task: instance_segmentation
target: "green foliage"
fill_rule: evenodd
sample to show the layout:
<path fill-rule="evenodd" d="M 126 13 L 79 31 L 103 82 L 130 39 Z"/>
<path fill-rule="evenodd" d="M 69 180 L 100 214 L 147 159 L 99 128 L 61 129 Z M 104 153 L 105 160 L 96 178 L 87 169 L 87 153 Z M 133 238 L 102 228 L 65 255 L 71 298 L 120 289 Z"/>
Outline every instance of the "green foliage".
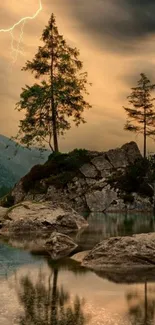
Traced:
<path fill-rule="evenodd" d="M 14 204 L 14 198 L 11 194 L 10 192 L 9 194 L 2 198 L 1 201 L 1 206 L 8 208 L 13 206 Z"/>
<path fill-rule="evenodd" d="M 87 109 L 91 107 L 85 99 L 85 95 L 88 95 L 87 88 L 87 72 L 82 72 L 83 64 L 79 58 L 80 53 L 77 49 L 68 46 L 62 35 L 59 34 L 54 15 L 52 14 L 48 24 L 43 31 L 42 36 L 43 45 L 38 47 L 38 51 L 32 61 L 27 61 L 23 70 L 32 72 L 35 78 L 41 82 L 30 86 L 26 85 L 23 89 L 16 107 L 19 111 L 23 110 L 25 113 L 25 117 L 20 122 L 18 137 L 21 142 L 29 146 L 38 143 L 42 146 L 47 142 L 53 152 L 52 137 L 54 141 L 54 151 L 58 151 L 57 135 L 64 134 L 65 131 L 71 128 L 71 117 L 76 126 L 85 121 L 82 115 L 85 109 Z"/>
<path fill-rule="evenodd" d="M 76 149 L 68 154 L 64 153 L 60 153 L 54 152 L 49 156 L 48 160 L 44 165 L 40 165 L 34 166 L 31 170 L 23 179 L 23 187 L 26 192 L 27 192 L 31 189 L 37 188 L 36 183 L 43 179 L 47 180 L 46 181 L 46 184 L 54 185 L 58 187 L 62 187 L 66 185 L 67 182 L 71 181 L 72 178 L 76 175 L 79 170 L 80 167 L 85 163 L 89 162 L 89 157 L 87 151 L 83 149 Z"/>
<path fill-rule="evenodd" d="M 148 79 L 144 73 L 141 73 L 141 77 L 138 83 L 137 87 L 131 88 L 132 92 L 131 93 L 128 97 L 129 105 L 131 105 L 131 107 L 124 107 L 128 117 L 128 119 L 125 125 L 125 130 L 131 131 L 132 132 L 139 133 L 143 134 L 144 140 L 144 157 L 146 157 L 146 137 L 149 136 L 154 136 L 155 134 L 154 122 L 155 120 L 155 111 L 153 102 L 155 99 L 151 97 L 151 93 L 155 88 L 155 84 L 151 84 L 149 79 Z"/>
<path fill-rule="evenodd" d="M 71 181 L 76 174 L 75 172 L 66 171 L 64 172 L 63 172 L 57 175 L 53 175 L 48 178 L 46 183 L 47 183 L 48 186 L 51 185 L 55 186 L 56 188 L 60 188 L 64 187 L 67 183 Z"/>
<path fill-rule="evenodd" d="M 150 160 L 146 158 L 142 158 L 137 160 L 134 164 L 132 164 L 126 168 L 124 172 L 116 172 L 109 178 L 108 183 L 114 188 L 118 188 L 120 191 L 120 193 L 127 193 L 120 196 L 124 199 L 124 202 L 128 202 L 128 201 L 132 203 L 133 197 L 132 199 L 131 193 L 135 192 L 140 194 L 140 195 L 152 197 L 153 195 L 153 183 L 155 180 L 155 160 L 150 162 Z"/>

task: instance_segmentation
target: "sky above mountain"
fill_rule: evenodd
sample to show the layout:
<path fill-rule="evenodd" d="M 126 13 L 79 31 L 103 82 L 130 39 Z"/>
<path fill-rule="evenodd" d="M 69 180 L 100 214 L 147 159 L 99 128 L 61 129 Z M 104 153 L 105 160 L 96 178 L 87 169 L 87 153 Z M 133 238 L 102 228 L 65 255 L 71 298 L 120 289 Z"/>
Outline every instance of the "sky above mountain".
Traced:
<path fill-rule="evenodd" d="M 126 98 L 130 93 L 130 88 L 135 85 L 141 72 L 146 73 L 153 83 L 155 80 L 155 2 L 150 0 L 51 0 L 42 0 L 43 9 L 36 19 L 25 23 L 23 38 L 19 48 L 24 52 L 19 55 L 16 62 L 12 65 L 11 55 L 16 55 L 11 50 L 11 35 L 8 33 L 0 33 L 0 101 L 1 105 L 0 118 L 0 133 L 8 136 L 16 134 L 21 115 L 14 109 L 19 97 L 22 87 L 33 82 L 33 78 L 30 73 L 20 71 L 27 59 L 32 59 L 40 43 L 40 38 L 43 28 L 47 23 L 52 12 L 55 14 L 60 33 L 63 34 L 68 43 L 80 49 L 81 54 L 81 58 L 84 64 L 84 68 L 88 73 L 90 82 L 92 82 L 92 86 L 89 90 L 90 93 L 89 100 L 93 108 L 85 113 L 87 124 L 83 125 L 78 128 L 74 127 L 60 140 L 60 144 L 61 150 L 70 150 L 76 147 L 84 147 L 96 150 L 103 150 L 121 145 L 125 142 L 132 140 L 136 140 L 141 148 L 142 146 L 142 138 L 122 130 L 126 119 L 122 106 L 127 104 Z M 39 0 L 6 0 L 0 4 L 0 28 L 8 28 L 22 17 L 35 13 L 38 7 Z M 14 30 L 14 37 L 17 41 L 20 34 L 20 26 Z M 154 142 L 149 141 L 148 151 L 154 151 Z"/>

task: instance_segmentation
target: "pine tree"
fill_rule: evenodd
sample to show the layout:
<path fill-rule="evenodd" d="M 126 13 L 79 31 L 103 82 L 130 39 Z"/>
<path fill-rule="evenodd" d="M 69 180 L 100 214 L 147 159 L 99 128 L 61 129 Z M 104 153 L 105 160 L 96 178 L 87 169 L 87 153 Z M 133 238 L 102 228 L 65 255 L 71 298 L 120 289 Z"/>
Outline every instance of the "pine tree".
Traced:
<path fill-rule="evenodd" d="M 22 89 L 20 100 L 17 104 L 16 108 L 20 111 L 25 110 L 25 115 L 24 119 L 20 121 L 18 137 L 20 141 L 28 146 L 33 145 L 37 142 L 42 146 L 45 141 L 47 141 L 51 149 L 51 150 L 58 151 L 58 135 L 63 133 L 67 130 L 71 128 L 71 119 L 78 126 L 81 122 L 86 123 L 82 115 L 84 110 L 91 107 L 84 97 L 88 95 L 87 88 L 87 72 L 82 72 L 83 64 L 79 58 L 80 53 L 77 49 L 69 46 L 64 39 L 62 35 L 59 34 L 54 15 L 52 14 L 48 24 L 43 31 L 42 36 L 43 46 L 40 46 L 37 53 L 32 61 L 27 61 L 25 66 L 22 70 L 27 71 L 27 70 L 34 74 L 35 79 L 39 80 L 40 82 Z M 53 139 L 54 149 L 52 145 L 52 138 Z"/>
<path fill-rule="evenodd" d="M 125 130 L 131 131 L 132 132 L 139 133 L 143 134 L 144 144 L 144 158 L 146 158 L 147 141 L 147 137 L 150 137 L 155 135 L 155 111 L 154 107 L 153 102 L 155 99 L 151 95 L 152 92 L 155 88 L 155 84 L 151 84 L 149 79 L 148 79 L 144 73 L 141 73 L 141 77 L 139 81 L 137 87 L 131 88 L 132 91 L 131 94 L 128 96 L 129 104 L 133 106 L 131 108 L 123 107 L 127 113 L 128 117 L 127 121 L 125 125 Z"/>

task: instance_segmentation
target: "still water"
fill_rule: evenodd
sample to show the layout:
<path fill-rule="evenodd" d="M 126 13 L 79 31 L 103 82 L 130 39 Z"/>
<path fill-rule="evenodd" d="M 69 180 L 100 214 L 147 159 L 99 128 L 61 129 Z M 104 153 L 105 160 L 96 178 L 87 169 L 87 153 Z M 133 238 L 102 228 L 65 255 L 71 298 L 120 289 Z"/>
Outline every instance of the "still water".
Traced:
<path fill-rule="evenodd" d="M 53 263 L 49 257 L 41 255 L 37 256 L 28 251 L 21 248 L 14 248 L 2 242 L 0 244 L 0 325 L 108 325 L 150 325 L 155 324 L 155 283 L 148 281 L 144 283 L 139 279 L 138 283 L 126 284 L 124 278 L 124 283 L 117 283 L 109 281 L 101 276 L 82 267 L 76 262 L 71 259 L 65 259 L 58 263 Z M 118 235 L 126 235 L 135 233 L 155 231 L 154 217 L 150 215 L 141 215 L 137 214 L 125 215 L 114 215 L 93 214 L 89 216 L 89 228 L 82 232 L 76 237 L 76 241 L 80 244 L 82 249 L 89 249 L 97 242 L 105 238 Z"/>

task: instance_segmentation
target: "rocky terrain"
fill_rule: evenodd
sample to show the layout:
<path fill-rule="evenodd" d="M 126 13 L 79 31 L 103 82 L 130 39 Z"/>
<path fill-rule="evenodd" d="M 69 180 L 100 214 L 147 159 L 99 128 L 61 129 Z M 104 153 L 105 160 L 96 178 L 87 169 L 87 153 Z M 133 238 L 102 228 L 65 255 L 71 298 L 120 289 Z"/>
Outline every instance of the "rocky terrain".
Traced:
<path fill-rule="evenodd" d="M 153 209 L 151 196 L 146 194 L 145 189 L 149 190 L 149 195 L 151 187 L 146 182 L 142 184 L 143 192 L 139 193 L 141 182 L 138 188 L 134 181 L 132 185 L 137 191 L 132 193 L 132 187 L 122 187 L 122 183 L 125 182 L 125 186 L 130 186 L 130 169 L 132 165 L 135 177 L 134 167 L 138 161 L 143 162 L 142 171 L 146 167 L 136 143 L 130 142 L 120 148 L 103 152 L 91 152 L 84 150 L 76 150 L 68 154 L 52 154 L 44 165 L 38 165 L 32 168 L 30 172 L 20 180 L 9 195 L 1 200 L 0 215 L 0 235 L 18 246 L 18 239 L 21 235 L 23 241 L 26 235 L 25 245 L 26 249 L 33 251 L 43 251 L 49 253 L 53 260 L 65 257 L 78 251 L 78 246 L 69 236 L 74 232 L 78 233 L 82 229 L 88 226 L 87 222 L 78 211 L 88 211 L 95 212 L 139 210 L 145 211 Z M 155 246 L 155 234 L 138 235 L 129 237 L 117 237 L 105 240 L 97 245 L 89 252 L 83 253 L 75 256 L 76 261 L 82 259 L 82 265 L 92 269 L 96 272 L 103 272 L 107 274 L 107 270 L 117 269 L 119 278 L 121 268 L 126 268 L 127 273 L 134 268 L 155 268 L 155 260 L 154 256 Z M 129 184 L 125 181 L 129 177 Z"/>
<path fill-rule="evenodd" d="M 135 142 L 131 142 L 124 145 L 120 148 L 115 149 L 104 152 L 74 151 L 69 154 L 61 154 L 57 156 L 53 156 L 43 165 L 37 165 L 24 177 L 20 181 L 14 188 L 11 194 L 11 200 L 16 204 L 24 200 L 46 201 L 54 201 L 61 202 L 62 200 L 66 202 L 79 212 L 84 211 L 96 212 L 132 210 L 139 210 L 143 211 L 152 210 L 152 203 L 149 195 L 141 195 L 137 192 L 133 192 L 128 195 L 125 191 L 121 189 L 121 178 L 124 174 L 129 166 L 139 159 L 143 159 Z M 144 184 L 143 189 L 149 186 Z M 5 201 L 1 204 L 5 206 Z M 152 191 L 151 186 L 148 190 Z M 117 180 L 118 176 L 120 180 Z"/>

